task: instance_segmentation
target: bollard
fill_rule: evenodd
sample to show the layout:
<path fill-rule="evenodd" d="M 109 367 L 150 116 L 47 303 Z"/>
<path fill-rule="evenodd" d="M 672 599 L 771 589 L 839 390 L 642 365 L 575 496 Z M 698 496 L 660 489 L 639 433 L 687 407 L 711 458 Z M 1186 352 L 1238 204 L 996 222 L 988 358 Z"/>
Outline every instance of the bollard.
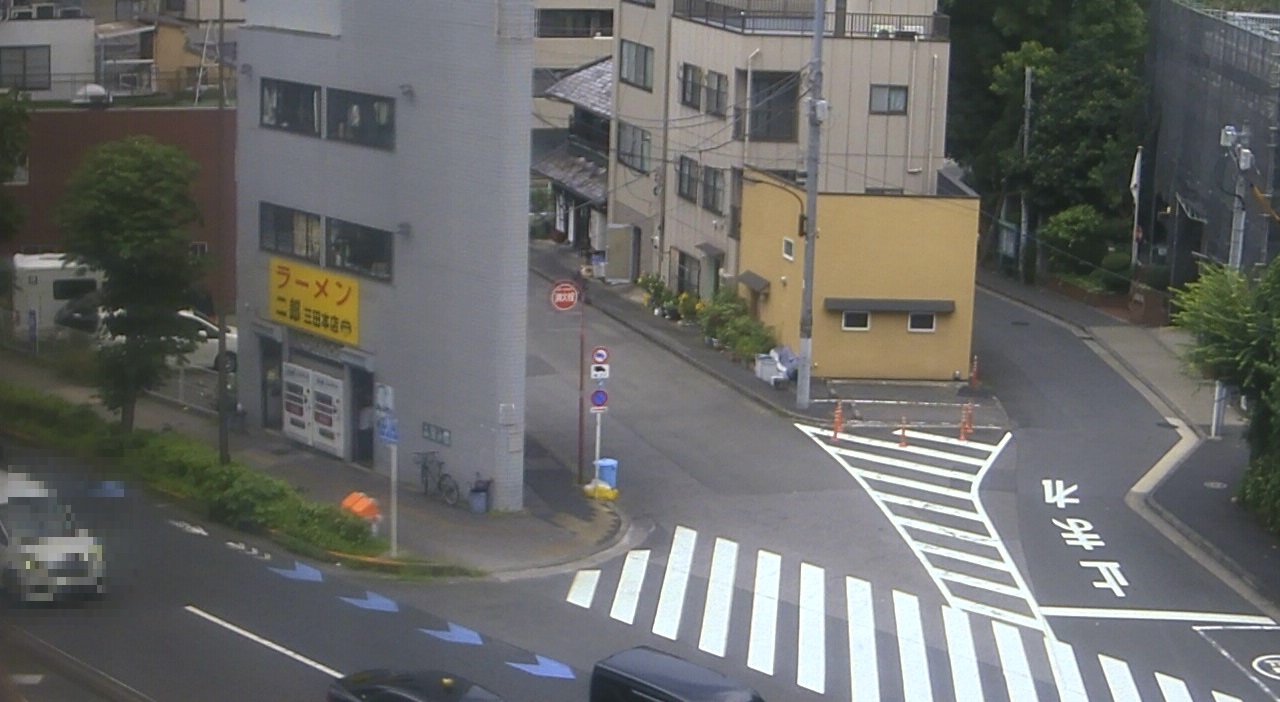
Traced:
<path fill-rule="evenodd" d="M 967 431 L 971 434 L 974 430 L 974 407 L 972 402 L 966 404 L 967 412 L 966 416 L 967 424 Z"/>
<path fill-rule="evenodd" d="M 968 403 L 961 408 L 961 417 L 959 425 L 959 440 L 963 442 L 967 442 L 969 429 L 968 416 L 970 409 Z"/>
<path fill-rule="evenodd" d="M 843 402 L 837 402 L 834 413 L 832 442 L 833 444 L 837 443 L 839 439 L 839 435 L 844 427 L 843 414 Z"/>
<path fill-rule="evenodd" d="M 899 447 L 905 447 L 909 444 L 907 443 L 906 426 L 906 420 L 905 415 L 902 419 L 902 422 L 900 426 L 900 436 Z"/>

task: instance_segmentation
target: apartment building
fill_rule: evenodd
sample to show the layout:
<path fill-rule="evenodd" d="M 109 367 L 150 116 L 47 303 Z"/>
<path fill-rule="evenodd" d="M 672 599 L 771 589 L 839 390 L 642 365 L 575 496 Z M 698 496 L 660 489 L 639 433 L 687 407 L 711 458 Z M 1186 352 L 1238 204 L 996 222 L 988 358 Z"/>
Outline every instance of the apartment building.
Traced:
<path fill-rule="evenodd" d="M 535 150 L 548 149 L 562 142 L 572 109 L 567 104 L 547 95 L 546 90 L 562 77 L 576 69 L 612 53 L 614 15 L 618 0 L 536 0 L 536 25 L 534 45 L 533 94 L 533 122 Z M 540 151 L 533 159 L 539 161 Z"/>
<path fill-rule="evenodd" d="M 813 2 L 805 0 L 620 0 L 614 24 L 616 76 L 608 210 L 611 224 L 608 237 L 633 239 L 643 252 L 633 271 L 659 271 L 672 288 L 708 297 L 738 271 L 742 170 L 745 164 L 799 183 L 804 177 L 808 135 L 806 96 L 812 42 Z M 825 193 L 932 195 L 937 191 L 937 171 L 943 164 L 949 47 L 949 19 L 937 12 L 937 0 L 826 0 L 823 69 L 827 118 L 823 126 L 819 188 Z M 597 247 L 624 249 L 623 242 L 611 240 Z"/>
<path fill-rule="evenodd" d="M 529 0 L 497 0 L 473 3 L 450 0 L 252 0 L 239 36 L 237 154 L 239 397 L 252 425 L 275 428 L 299 444 L 390 472 L 394 457 L 401 478 L 419 486 L 416 457 L 435 450 L 462 484 L 491 480 L 490 501 L 495 510 L 522 509 L 528 248 L 525 242 L 531 111 L 508 106 L 528 104 L 535 18 Z M 368 417 L 367 409 L 377 409 L 377 431 Z"/>

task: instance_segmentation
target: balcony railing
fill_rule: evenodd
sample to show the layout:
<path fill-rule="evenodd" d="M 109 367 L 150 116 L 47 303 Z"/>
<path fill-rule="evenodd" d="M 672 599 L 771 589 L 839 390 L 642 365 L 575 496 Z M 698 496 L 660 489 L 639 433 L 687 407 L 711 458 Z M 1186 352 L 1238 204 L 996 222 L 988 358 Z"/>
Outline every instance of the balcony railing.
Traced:
<path fill-rule="evenodd" d="M 725 0 L 721 2 L 710 0 L 675 0 L 674 16 L 744 34 L 794 35 L 811 35 L 813 22 L 812 4 L 806 0 Z M 945 40 L 949 37 L 949 17 L 941 14 L 926 15 L 844 12 L 826 12 L 824 18 L 824 32 L 827 37 Z"/>

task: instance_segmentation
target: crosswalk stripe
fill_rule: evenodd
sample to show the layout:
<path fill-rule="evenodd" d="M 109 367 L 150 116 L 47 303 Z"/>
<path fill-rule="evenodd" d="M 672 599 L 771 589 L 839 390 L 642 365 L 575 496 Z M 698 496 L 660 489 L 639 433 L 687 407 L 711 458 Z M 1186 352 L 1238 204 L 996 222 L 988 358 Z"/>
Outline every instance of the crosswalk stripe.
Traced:
<path fill-rule="evenodd" d="M 1185 682 L 1177 678 L 1158 672 L 1155 675 L 1159 688 L 1166 702 L 1193 702 L 1188 688 Z"/>
<path fill-rule="evenodd" d="M 983 694 L 978 663 L 973 642 L 969 616 L 966 612 L 951 607 L 943 606 L 942 610 L 948 651 L 951 663 L 951 676 L 953 685 L 954 699 L 978 702 L 983 701 Z"/>
<path fill-rule="evenodd" d="M 775 640 L 778 606 L 778 597 L 781 569 L 781 556 L 761 549 L 757 554 L 754 592 L 748 653 L 748 667 L 772 676 L 774 667 Z"/>
<path fill-rule="evenodd" d="M 871 586 L 869 582 L 846 576 L 846 602 L 852 702 L 876 702 L 880 701 L 879 674 L 877 666 L 874 615 Z"/>
<path fill-rule="evenodd" d="M 1022 597 L 1023 593 L 1019 588 L 1002 583 L 946 569 L 935 568 L 936 574 L 942 579 L 976 588 L 1014 597 Z"/>
<path fill-rule="evenodd" d="M 652 631 L 656 635 L 672 640 L 677 638 L 697 537 L 697 532 L 684 526 L 677 526 L 674 533 L 659 598 Z"/>
<path fill-rule="evenodd" d="M 616 590 L 610 614 L 612 618 L 629 624 L 633 623 L 641 589 L 650 554 L 650 550 L 632 550 L 627 554 Z"/>
<path fill-rule="evenodd" d="M 969 491 L 946 487 L 928 482 L 857 468 L 858 473 L 867 480 L 879 483 L 884 483 L 950 497 L 967 500 L 972 499 Z"/>
<path fill-rule="evenodd" d="M 970 482 L 974 480 L 974 474 L 969 472 L 939 467 L 877 454 L 862 452 L 841 448 L 837 450 L 841 455 L 866 462 L 895 467 L 944 478 Z M 866 470 L 859 465 L 858 470 Z"/>
<path fill-rule="evenodd" d="M 1061 702 L 1088 702 L 1088 698 L 1076 658 L 1072 646 L 1058 640 L 1051 635 L 1044 638 L 1047 653 L 1055 679 Z"/>
<path fill-rule="evenodd" d="M 1009 572 L 1014 567 L 1005 561 L 925 542 L 917 542 L 916 547 L 921 551 L 934 555 L 964 562 L 1003 572 Z"/>
<path fill-rule="evenodd" d="M 824 569 L 808 563 L 801 563 L 800 577 L 799 616 L 797 651 L 797 685 L 821 694 L 825 691 L 826 668 L 825 613 L 825 590 Z"/>
<path fill-rule="evenodd" d="M 1240 698 L 1215 691 L 1212 693 L 1214 702 L 1243 702 Z"/>
<path fill-rule="evenodd" d="M 567 597 L 567 602 L 589 610 L 592 604 L 601 573 L 597 568 L 588 570 L 581 570 L 576 573 Z"/>
<path fill-rule="evenodd" d="M 927 653 L 924 638 L 922 621 L 917 597 L 894 589 L 892 593 L 897 633 L 897 639 L 905 702 L 932 702 L 933 698 L 928 671 Z"/>
<path fill-rule="evenodd" d="M 1099 653 L 1098 658 L 1101 664 L 1107 684 L 1110 689 L 1114 702 L 1141 702 L 1141 698 L 1127 664 L 1120 660 Z"/>
<path fill-rule="evenodd" d="M 906 436 L 910 438 L 927 441 L 948 445 L 978 449 L 987 451 L 991 451 L 999 447 L 997 444 L 993 444 L 976 441 L 971 439 L 963 441 L 957 438 L 949 436 L 944 436 L 911 430 L 906 430 Z"/>
<path fill-rule="evenodd" d="M 952 605 L 973 613 L 1020 626 L 1040 630 L 1044 624 L 1033 616 L 1020 614 L 962 597 L 952 596 L 950 600 Z"/>
<path fill-rule="evenodd" d="M 990 536 L 921 520 L 899 517 L 897 520 L 902 526 L 959 539 L 965 541 L 994 547 L 997 541 Z"/>
<path fill-rule="evenodd" d="M 977 466 L 982 465 L 984 458 L 969 456 L 946 451 L 910 445 L 906 446 L 901 446 L 899 441 L 888 441 L 855 435 L 841 434 L 841 440 L 851 443 L 891 450 L 896 453 L 904 453 L 942 459 L 958 463 L 964 463 Z"/>
<path fill-rule="evenodd" d="M 738 544 L 733 541 L 718 537 L 714 545 L 699 645 L 699 649 L 712 654 L 723 657 L 726 651 L 738 550 Z"/>
<path fill-rule="evenodd" d="M 883 502 L 916 508 L 950 516 L 982 522 L 982 516 L 975 512 L 923 500 L 887 493 L 883 493 L 878 495 Z"/>
<path fill-rule="evenodd" d="M 997 650 L 1010 699 L 1020 701 L 1033 701 L 1037 699 L 1034 680 L 1022 641 L 1022 634 L 1020 629 L 998 621 L 992 621 L 992 627 L 996 642 Z"/>

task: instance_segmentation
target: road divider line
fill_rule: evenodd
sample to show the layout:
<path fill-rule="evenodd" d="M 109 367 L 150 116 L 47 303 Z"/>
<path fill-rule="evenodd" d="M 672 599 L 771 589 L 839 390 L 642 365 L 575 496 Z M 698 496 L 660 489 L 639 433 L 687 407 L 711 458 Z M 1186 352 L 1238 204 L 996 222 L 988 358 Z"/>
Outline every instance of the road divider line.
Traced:
<path fill-rule="evenodd" d="M 998 621 L 991 622 L 1003 674 L 1010 700 L 1033 701 L 1037 699 L 1034 680 L 1023 644 L 1021 629 Z"/>
<path fill-rule="evenodd" d="M 191 613 L 241 636 L 247 639 L 332 677 L 341 678 L 343 674 L 287 648 L 191 605 L 187 605 L 183 608 Z"/>
<path fill-rule="evenodd" d="M 1100 653 L 1098 657 L 1108 686 L 1114 702 L 1143 702 L 1127 664 L 1122 661 Z"/>
<path fill-rule="evenodd" d="M 738 551 L 738 544 L 734 541 L 717 537 L 714 545 L 699 644 L 699 649 L 721 657 L 725 655 L 728 636 Z"/>
<path fill-rule="evenodd" d="M 775 638 L 777 621 L 781 558 L 779 554 L 761 550 L 757 554 L 753 602 L 751 618 L 747 665 L 752 669 L 770 675 L 774 674 Z"/>
<path fill-rule="evenodd" d="M 923 625 L 917 597 L 894 589 L 892 595 L 904 697 L 905 702 L 932 702 L 933 698 L 928 669 L 927 650 L 923 632 Z"/>
<path fill-rule="evenodd" d="M 950 606 L 942 606 L 944 626 L 951 666 L 954 699 L 977 702 L 982 702 L 984 696 L 968 613 Z"/>
<path fill-rule="evenodd" d="M 797 649 L 797 685 L 821 694 L 825 693 L 826 665 L 825 612 L 825 591 L 824 568 L 802 562 L 800 571 L 799 618 Z"/>
<path fill-rule="evenodd" d="M 588 610 L 594 601 L 594 597 L 601 573 L 597 568 L 587 570 L 581 570 L 576 573 L 567 597 L 567 602 Z"/>
<path fill-rule="evenodd" d="M 1046 616 L 1074 618 L 1123 619 L 1162 621 L 1185 621 L 1273 626 L 1277 623 L 1268 616 L 1225 613 L 1164 610 L 1127 609 L 1059 606 L 1041 606 L 1041 612 Z"/>
<path fill-rule="evenodd" d="M 846 606 L 852 702 L 880 702 L 879 672 L 877 664 L 873 600 L 870 582 L 846 575 Z"/>
<path fill-rule="evenodd" d="M 655 634 L 674 641 L 677 637 L 698 534 L 693 530 L 683 526 L 677 526 L 673 535 L 672 546 L 669 552 L 652 631 Z"/>
<path fill-rule="evenodd" d="M 627 554 L 611 608 L 610 617 L 628 624 L 633 624 L 645 573 L 650 555 L 650 550 L 633 550 Z"/>

